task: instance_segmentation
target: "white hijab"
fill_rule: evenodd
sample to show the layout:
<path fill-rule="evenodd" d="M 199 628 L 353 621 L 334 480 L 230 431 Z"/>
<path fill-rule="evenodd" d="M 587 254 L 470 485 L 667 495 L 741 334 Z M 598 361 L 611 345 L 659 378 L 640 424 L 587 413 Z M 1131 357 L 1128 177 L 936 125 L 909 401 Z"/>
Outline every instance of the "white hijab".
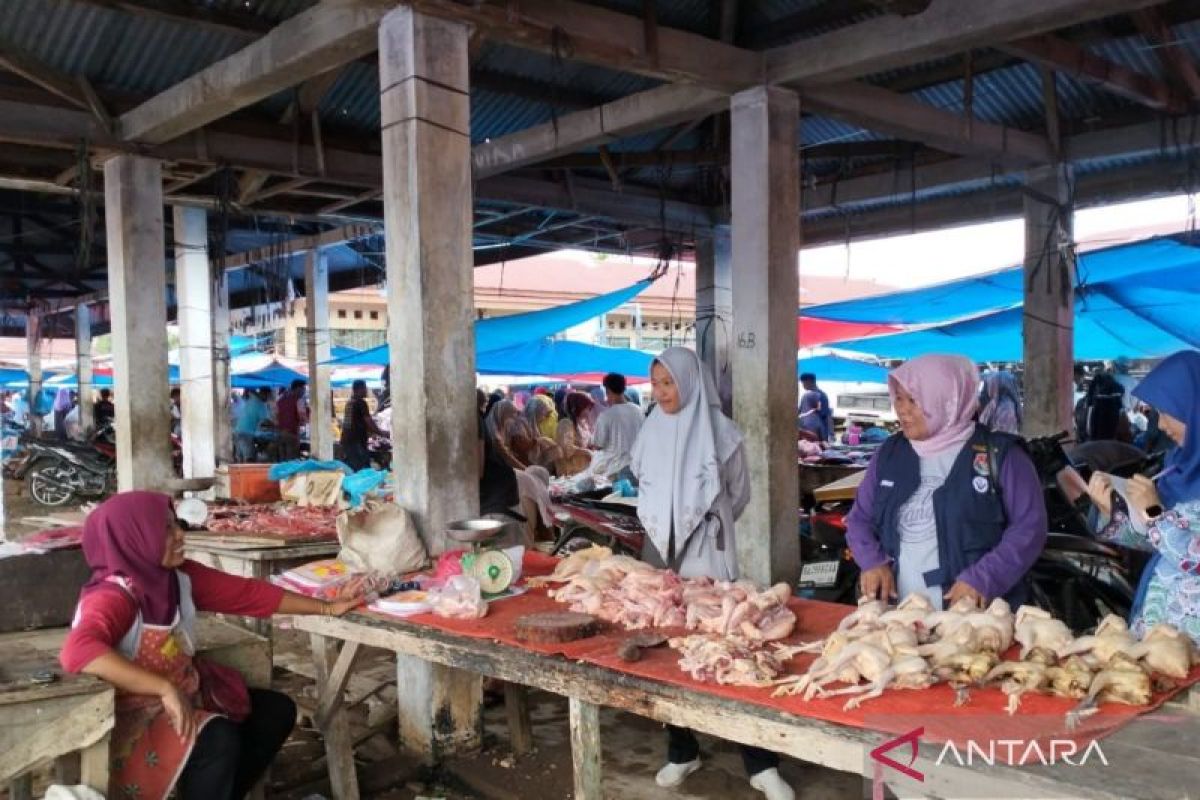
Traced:
<path fill-rule="evenodd" d="M 663 558 L 667 559 L 672 519 L 674 523 L 676 556 L 683 553 L 688 538 L 697 528 L 723 489 L 723 464 L 737 451 L 742 436 L 721 411 L 720 400 L 711 376 L 692 350 L 676 347 L 663 351 L 656 360 L 668 370 L 679 391 L 680 411 L 669 415 L 657 406 L 647 419 L 633 447 L 630 467 L 640 481 L 638 515 L 651 540 Z"/>

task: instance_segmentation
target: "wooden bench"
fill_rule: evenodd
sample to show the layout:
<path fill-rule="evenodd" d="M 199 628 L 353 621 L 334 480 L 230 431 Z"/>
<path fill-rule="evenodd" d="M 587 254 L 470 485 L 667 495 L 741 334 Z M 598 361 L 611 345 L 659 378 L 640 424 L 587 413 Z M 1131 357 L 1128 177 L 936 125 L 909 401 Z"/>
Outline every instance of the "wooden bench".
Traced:
<path fill-rule="evenodd" d="M 103 794 L 107 793 L 109 772 L 109 738 L 114 722 L 115 692 L 110 684 L 90 676 L 64 674 L 58 663 L 58 655 L 67 633 L 66 627 L 0 635 L 0 784 L 10 782 L 10 800 L 24 800 L 31 796 L 31 772 L 44 764 L 55 763 L 55 782 L 71 785 L 82 783 Z M 238 626 L 207 616 L 200 617 L 197 628 L 197 652 L 210 660 L 238 669 L 252 688 L 269 688 L 272 668 L 269 641 Z M 34 681 L 39 672 L 52 674 L 55 678 L 47 684 Z"/>

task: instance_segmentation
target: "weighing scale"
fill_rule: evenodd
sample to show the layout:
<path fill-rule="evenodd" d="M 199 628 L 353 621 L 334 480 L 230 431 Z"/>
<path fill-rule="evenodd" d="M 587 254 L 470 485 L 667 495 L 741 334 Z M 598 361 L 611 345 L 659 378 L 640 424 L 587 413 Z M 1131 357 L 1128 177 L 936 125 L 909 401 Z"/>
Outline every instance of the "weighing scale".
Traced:
<path fill-rule="evenodd" d="M 447 528 L 448 537 L 458 542 L 471 545 L 471 551 L 462 556 L 463 573 L 477 579 L 484 595 L 494 595 L 504 593 L 512 584 L 515 573 L 512 562 L 503 551 L 495 547 L 495 543 L 505 525 L 503 521 L 475 519 L 450 522 Z"/>

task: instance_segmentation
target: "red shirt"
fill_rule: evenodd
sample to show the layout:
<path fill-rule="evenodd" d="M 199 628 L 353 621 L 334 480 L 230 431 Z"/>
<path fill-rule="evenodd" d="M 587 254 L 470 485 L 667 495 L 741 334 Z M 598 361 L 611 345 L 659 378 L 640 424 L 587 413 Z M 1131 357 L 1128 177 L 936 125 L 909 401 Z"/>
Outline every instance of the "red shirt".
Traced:
<path fill-rule="evenodd" d="M 114 650 L 133 625 L 137 615 L 136 603 L 130 595 L 114 583 L 89 593 L 79 610 L 79 619 L 66 638 L 60 656 L 60 663 L 67 672 L 77 673 L 101 655 Z M 191 579 L 193 599 L 197 610 L 264 618 L 273 615 L 278 609 L 284 594 L 283 589 L 267 582 L 234 576 L 189 560 L 180 568 Z"/>
<path fill-rule="evenodd" d="M 303 413 L 300 407 L 301 397 L 289 391 L 278 400 L 277 405 L 276 425 L 282 431 L 297 435 L 303 422 Z"/>

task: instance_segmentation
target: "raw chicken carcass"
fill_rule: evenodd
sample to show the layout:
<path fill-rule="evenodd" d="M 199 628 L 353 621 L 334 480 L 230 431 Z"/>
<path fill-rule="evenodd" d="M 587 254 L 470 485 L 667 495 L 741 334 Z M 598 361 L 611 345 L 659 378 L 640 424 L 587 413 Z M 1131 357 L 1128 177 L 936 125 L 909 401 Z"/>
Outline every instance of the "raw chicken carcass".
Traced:
<path fill-rule="evenodd" d="M 970 687 L 982 684 L 987 675 L 998 663 L 998 657 L 994 652 L 986 650 L 978 652 L 960 652 L 942 660 L 941 664 L 933 669 L 933 675 L 939 680 L 944 680 L 956 691 L 955 707 L 963 706 L 968 701 Z"/>
<path fill-rule="evenodd" d="M 806 680 L 777 689 L 775 694 L 796 694 L 803 690 L 804 700 L 810 700 L 815 696 L 827 697 L 824 686 L 831 683 L 857 684 L 864 680 L 873 683 L 880 679 L 891 663 L 891 657 L 884 649 L 860 640 L 849 644 L 818 668 L 816 661 L 805 676 Z"/>
<path fill-rule="evenodd" d="M 926 661 L 918 656 L 907 655 L 897 658 L 874 680 L 870 684 L 863 686 L 850 686 L 822 693 L 822 697 L 849 694 L 857 694 L 845 703 L 843 710 L 857 709 L 862 703 L 880 696 L 887 687 L 902 689 L 920 689 L 928 687 L 935 680 Z"/>
<path fill-rule="evenodd" d="M 526 582 L 527 586 L 535 587 L 554 582 L 564 582 L 580 572 L 587 563 L 594 560 L 609 559 L 613 555 L 611 549 L 594 545 L 586 549 L 576 551 L 558 563 L 551 575 L 529 578 Z"/>
<path fill-rule="evenodd" d="M 1002 662 L 987 673 L 982 682 L 989 683 L 1002 678 L 1001 691 L 1008 696 L 1007 713 L 1012 716 L 1019 708 L 1022 695 L 1027 692 L 1040 690 L 1048 681 L 1047 670 L 1057 661 L 1053 650 L 1038 647 L 1029 651 L 1028 657 L 1018 661 Z"/>
<path fill-rule="evenodd" d="M 1100 622 L 1094 635 L 1081 637 L 1071 642 L 1064 650 L 1060 651 L 1060 656 L 1070 656 L 1088 654 L 1100 666 L 1106 666 L 1118 652 L 1129 652 L 1137 643 L 1123 618 L 1111 613 Z"/>
<path fill-rule="evenodd" d="M 974 648 L 985 649 L 998 653 L 1005 651 L 1012 643 L 1014 635 L 1014 618 L 1010 607 L 1007 602 L 1000 598 L 995 599 L 985 610 L 979 610 L 969 598 L 963 598 L 946 611 L 934 614 L 929 617 L 929 625 L 940 638 L 950 637 L 964 626 L 970 627 L 974 632 Z"/>
<path fill-rule="evenodd" d="M 886 610 L 886 605 L 882 602 L 864 597 L 859 599 L 857 610 L 846 616 L 839 624 L 837 630 L 844 631 L 862 627 L 870 629 L 877 627 L 879 619 Z"/>
<path fill-rule="evenodd" d="M 1075 639 L 1064 623 L 1052 617 L 1050 613 L 1033 606 L 1025 605 L 1018 610 L 1015 621 L 1015 639 L 1021 646 L 1021 658 L 1025 660 L 1032 649 L 1040 647 L 1048 649 L 1057 654 L 1065 651 Z"/>
<path fill-rule="evenodd" d="M 669 646 L 681 652 L 679 666 L 696 680 L 728 685 L 759 687 L 770 686 L 782 670 L 782 665 L 772 653 L 762 649 L 753 649 L 735 638 L 697 634 L 669 639 Z"/>
<path fill-rule="evenodd" d="M 1093 671 L 1084 659 L 1076 655 L 1071 655 L 1058 665 L 1047 669 L 1046 674 L 1049 682 L 1047 688 L 1051 694 L 1070 699 L 1080 699 L 1086 696 L 1093 678 Z"/>
<path fill-rule="evenodd" d="M 1096 713 L 1098 701 L 1115 702 L 1131 705 L 1148 705 L 1152 695 L 1150 675 L 1136 660 L 1122 653 L 1117 653 L 1107 666 L 1093 677 L 1086 696 L 1077 707 L 1067 714 L 1066 722 L 1068 730 L 1074 730 L 1084 717 Z"/>
<path fill-rule="evenodd" d="M 898 624 L 913 628 L 921 638 L 927 635 L 930 617 L 937 612 L 928 598 L 923 592 L 914 592 L 901 601 L 895 608 L 885 611 L 879 618 L 879 622 L 884 625 Z"/>
<path fill-rule="evenodd" d="M 1171 625 L 1161 623 L 1154 626 L 1139 643 L 1127 651 L 1130 656 L 1141 661 L 1153 673 L 1181 680 L 1187 677 L 1193 665 L 1197 663 L 1197 654 L 1196 649 L 1190 637 Z"/>

